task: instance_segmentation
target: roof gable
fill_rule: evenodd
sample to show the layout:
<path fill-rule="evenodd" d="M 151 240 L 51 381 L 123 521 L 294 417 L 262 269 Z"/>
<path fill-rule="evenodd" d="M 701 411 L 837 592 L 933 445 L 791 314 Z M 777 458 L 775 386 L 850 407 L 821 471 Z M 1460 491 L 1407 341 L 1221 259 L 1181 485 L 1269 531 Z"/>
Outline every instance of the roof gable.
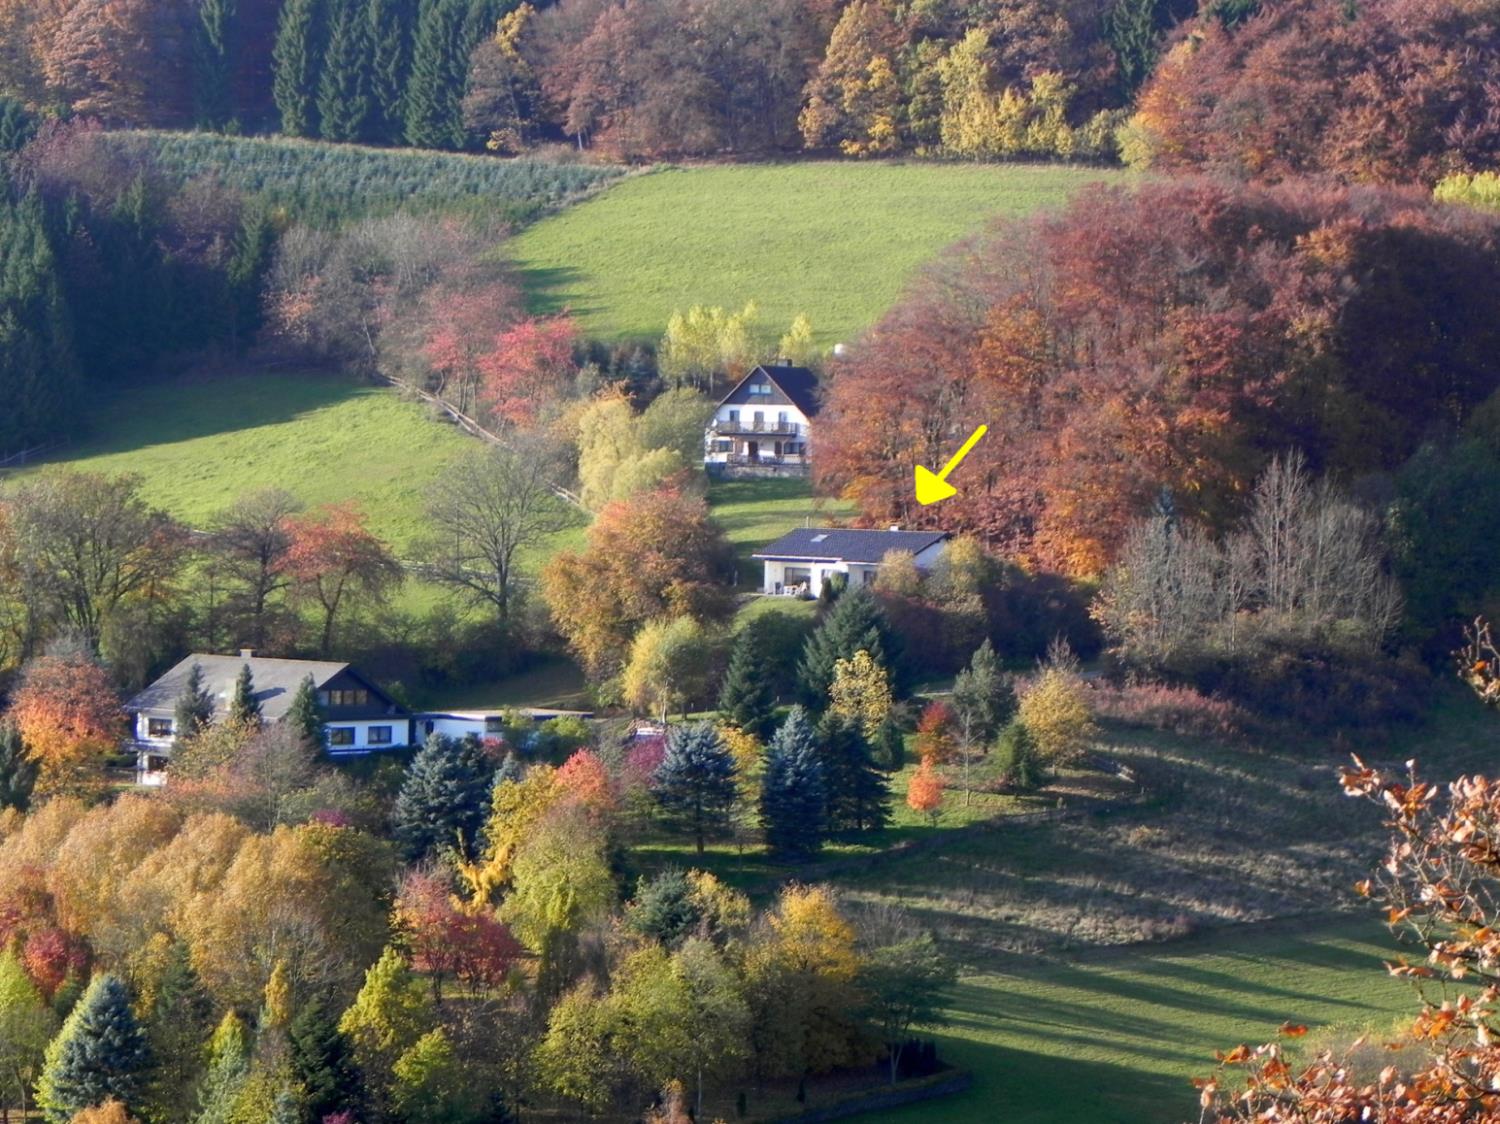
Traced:
<path fill-rule="evenodd" d="M 720 401 L 719 406 L 751 404 L 758 402 L 793 405 L 809 419 L 815 417 L 819 411 L 818 379 L 815 373 L 806 367 L 771 364 L 757 366 L 745 375 Z M 763 380 L 769 383 L 780 395 L 762 396 L 749 394 L 747 388 L 750 384 Z"/>
<path fill-rule="evenodd" d="M 903 551 L 916 555 L 947 539 L 947 532 L 820 528 L 800 528 L 786 535 L 753 554 L 755 559 L 816 560 L 878 564 L 891 551 Z"/>
<path fill-rule="evenodd" d="M 320 689 L 337 679 L 356 682 L 370 692 L 373 712 L 403 715 L 406 711 L 348 663 L 195 653 L 186 657 L 130 700 L 125 709 L 134 712 L 148 711 L 171 712 L 181 696 L 195 664 L 201 668 L 205 690 L 215 699 L 216 714 L 225 711 L 241 670 L 246 664 L 250 666 L 255 696 L 265 719 L 275 721 L 284 716 L 298 687 L 307 676 L 312 675 L 315 688 Z"/>

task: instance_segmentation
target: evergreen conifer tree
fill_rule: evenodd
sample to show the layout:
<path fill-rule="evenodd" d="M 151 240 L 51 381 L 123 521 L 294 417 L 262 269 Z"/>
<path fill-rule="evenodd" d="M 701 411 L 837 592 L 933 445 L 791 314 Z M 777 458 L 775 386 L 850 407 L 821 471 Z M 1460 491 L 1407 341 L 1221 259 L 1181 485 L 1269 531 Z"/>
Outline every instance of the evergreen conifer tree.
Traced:
<path fill-rule="evenodd" d="M 478 739 L 466 738 L 460 741 L 433 734 L 412 760 L 395 805 L 393 816 L 395 834 L 407 858 L 415 861 L 445 847 L 459 847 L 470 855 L 488 810 L 494 775 L 484 759 Z"/>
<path fill-rule="evenodd" d="M 831 712 L 818 723 L 819 756 L 823 766 L 827 793 L 828 823 L 831 831 L 860 831 L 877 830 L 885 826 L 889 816 L 889 793 L 887 780 L 874 765 L 868 744 L 856 722 Z"/>
<path fill-rule="evenodd" d="M 755 628 L 751 625 L 741 630 L 736 640 L 720 691 L 719 710 L 725 721 L 764 740 L 774 729 L 774 713 L 775 701 L 772 684 L 772 674 Z"/>
<path fill-rule="evenodd" d="M 292 699 L 283 721 L 295 729 L 308 744 L 321 749 L 325 745 L 326 737 L 323 719 L 318 704 L 316 687 L 312 676 L 308 675 L 302 681 Z"/>
<path fill-rule="evenodd" d="M 876 663 L 889 669 L 888 655 L 889 645 L 885 622 L 872 593 L 867 587 L 859 586 L 839 597 L 805 645 L 799 668 L 799 682 L 805 701 L 811 706 L 820 710 L 826 706 L 837 660 L 850 659 L 860 650 L 868 651 Z"/>
<path fill-rule="evenodd" d="M 775 855 L 797 861 L 811 857 L 821 848 L 826 828 L 827 793 L 823 767 L 817 756 L 816 735 L 802 708 L 795 706 L 769 743 L 760 799 L 760 820 L 767 844 Z"/>
<path fill-rule="evenodd" d="M 0 812 L 9 807 L 24 811 L 28 808 L 38 773 L 37 763 L 28 755 L 19 729 L 13 721 L 3 720 L 0 724 Z"/>
<path fill-rule="evenodd" d="M 468 0 L 423 0 L 415 32 L 410 73 L 403 102 L 405 141 L 415 147 L 457 149 L 463 147 L 465 138 L 461 104 L 466 84 L 470 43 L 467 30 Z"/>
<path fill-rule="evenodd" d="M 204 1059 L 203 1044 L 212 1029 L 213 1004 L 191 964 L 187 946 L 179 942 L 173 945 L 150 1009 L 145 1018 L 145 1029 L 153 1063 L 141 1100 L 148 1117 L 155 1120 L 189 1120 L 196 1101 L 196 1087 L 202 1073 Z"/>
<path fill-rule="evenodd" d="M 507 752 L 500 765 L 495 771 L 492 781 L 492 789 L 504 783 L 518 783 L 523 779 L 525 770 L 514 752 Z"/>
<path fill-rule="evenodd" d="M 709 722 L 674 728 L 669 736 L 665 756 L 655 775 L 657 799 L 673 822 L 694 836 L 698 854 L 703 855 L 706 836 L 728 829 L 737 791 L 734 760 L 717 731 Z"/>
<path fill-rule="evenodd" d="M 223 1017 L 210 1040 L 206 1070 L 198 1091 L 199 1111 L 194 1124 L 228 1124 L 249 1072 L 249 1042 L 245 1025 L 234 1011 L 229 1011 Z"/>
<path fill-rule="evenodd" d="M 404 139 L 402 100 L 409 73 L 412 28 L 408 14 L 410 6 L 405 0 L 369 0 L 366 15 L 370 50 L 369 83 L 370 113 L 367 120 L 367 139 L 383 144 L 398 144 Z"/>
<path fill-rule="evenodd" d="M 237 677 L 228 710 L 228 720 L 238 725 L 259 725 L 262 719 L 261 706 L 256 696 L 252 670 L 247 662 Z"/>
<path fill-rule="evenodd" d="M 151 1061 L 147 1037 L 133 1014 L 125 984 L 115 975 L 103 974 L 96 976 L 48 1048 L 37 1090 L 37 1102 L 48 1124 L 68 1124 L 75 1113 L 114 1097 L 128 1107 L 137 1104 L 143 1076 Z"/>
<path fill-rule="evenodd" d="M 35 118 L 21 100 L 0 94 L 0 153 L 10 153 L 17 152 L 27 144 L 35 134 L 37 123 Z"/>
<path fill-rule="evenodd" d="M 233 117 L 232 81 L 235 67 L 235 49 L 237 30 L 237 0 L 200 0 L 194 42 L 194 104 L 195 122 L 199 128 L 222 132 L 230 125 Z"/>
<path fill-rule="evenodd" d="M 988 743 L 996 737 L 1016 711 L 1016 698 L 1009 679 L 1005 674 L 991 643 L 987 638 L 973 654 L 970 665 L 959 672 L 953 690 L 953 708 L 960 727 L 970 743 Z"/>
<path fill-rule="evenodd" d="M 363 1078 L 353 1059 L 351 1047 L 322 1001 L 316 999 L 303 1007 L 291 1024 L 288 1032 L 291 1069 L 304 1093 L 307 1108 L 312 1120 L 321 1121 L 326 1117 L 346 1110 L 358 1119 L 363 1111 Z"/>
<path fill-rule="evenodd" d="M 174 716 L 174 733 L 176 741 L 180 743 L 193 737 L 211 724 L 215 706 L 213 697 L 205 685 L 201 665 L 195 663 L 190 670 L 189 676 L 175 705 Z"/>
<path fill-rule="evenodd" d="M 333 6 L 328 45 L 324 56 L 317 97 L 320 136 L 326 141 L 347 142 L 361 139 L 366 135 L 371 109 L 369 90 L 370 51 L 369 22 L 362 0 L 329 0 Z"/>
<path fill-rule="evenodd" d="M 322 23 L 321 0 L 287 0 L 281 10 L 273 52 L 273 99 L 280 116 L 282 133 L 289 136 L 310 137 L 317 134 L 316 97 L 322 62 Z"/>

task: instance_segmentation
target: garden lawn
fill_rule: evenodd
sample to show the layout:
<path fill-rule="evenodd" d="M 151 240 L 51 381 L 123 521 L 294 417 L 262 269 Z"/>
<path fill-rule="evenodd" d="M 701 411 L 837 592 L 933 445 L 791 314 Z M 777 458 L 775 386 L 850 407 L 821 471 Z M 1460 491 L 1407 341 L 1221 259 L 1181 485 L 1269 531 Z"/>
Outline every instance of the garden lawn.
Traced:
<path fill-rule="evenodd" d="M 811 524 L 840 523 L 855 512 L 852 503 L 815 496 L 808 481 L 800 478 L 762 478 L 712 481 L 707 492 L 713 518 L 722 526 L 729 541 L 734 545 L 739 565 L 739 585 L 750 591 L 761 588 L 763 566 L 752 559 L 753 553 L 796 528 Z"/>
<path fill-rule="evenodd" d="M 192 526 L 200 527 L 242 495 L 269 487 L 284 488 L 310 506 L 354 500 L 368 516 L 371 529 L 403 555 L 423 530 L 422 506 L 425 487 L 472 439 L 430 418 L 422 406 L 405 401 L 390 390 L 328 375 L 260 373 L 147 385 L 91 404 L 89 424 L 93 438 L 80 440 L 50 459 L 52 463 L 103 474 L 138 473 L 144 498 Z"/>
<path fill-rule="evenodd" d="M 974 1072 L 974 1088 L 958 1096 L 910 1108 L 860 1116 L 866 1124 L 915 1124 L 936 1119 L 951 1124 L 1175 1124 L 1198 1119 L 1197 1097 L 1188 1080 L 1213 1073 L 1213 1051 L 1272 1040 L 1282 1022 L 1385 1028 L 1399 1015 L 1416 1010 L 1411 984 L 1389 978 L 1380 962 L 1395 955 L 1396 945 L 1383 927 L 1372 921 L 1341 919 L 1305 927 L 1239 926 L 1203 937 L 1071 963 L 1049 963 L 965 978 L 956 989 L 949 1012 L 952 1022 L 937 1038 L 943 1057 Z"/>
<path fill-rule="evenodd" d="M 807 313 L 822 345 L 852 339 L 893 303 L 917 268 L 944 246 L 978 229 L 991 215 L 1021 215 L 1061 203 L 1080 185 L 1123 175 L 1102 169 L 1044 165 L 971 165 L 883 162 L 810 162 L 670 168 L 622 180 L 595 198 L 531 226 L 506 245 L 539 311 L 572 310 L 587 335 L 608 340 L 656 342 L 672 312 L 698 303 L 738 308 L 752 301 L 759 305 L 761 334 L 774 341 L 798 313 Z"/>

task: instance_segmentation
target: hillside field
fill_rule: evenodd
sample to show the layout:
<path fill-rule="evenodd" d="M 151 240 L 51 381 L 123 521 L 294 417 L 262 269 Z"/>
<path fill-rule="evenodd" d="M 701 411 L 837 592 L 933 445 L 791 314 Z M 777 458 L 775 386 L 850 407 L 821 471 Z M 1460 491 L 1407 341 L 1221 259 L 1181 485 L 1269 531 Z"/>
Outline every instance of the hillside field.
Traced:
<path fill-rule="evenodd" d="M 523 230 L 507 247 L 540 311 L 570 308 L 590 337 L 655 343 L 673 310 L 701 304 L 739 308 L 752 300 L 759 306 L 761 332 L 774 341 L 800 311 L 809 314 L 821 344 L 850 340 L 889 307 L 921 264 L 995 215 L 1021 215 L 1060 203 L 1083 183 L 1124 178 L 1118 171 L 1057 165 L 811 162 L 789 164 L 674 167 L 620 181 L 599 196 Z"/>
<path fill-rule="evenodd" d="M 401 399 L 390 390 L 328 375 L 254 373 L 201 380 L 150 384 L 95 403 L 89 414 L 90 437 L 74 442 L 49 462 L 106 474 L 139 474 L 144 497 L 190 525 L 199 527 L 241 495 L 271 486 L 287 489 L 309 506 L 354 500 L 366 511 L 372 530 L 403 553 L 420 533 L 423 490 L 471 439 L 452 427 L 431 420 L 422 406 Z"/>

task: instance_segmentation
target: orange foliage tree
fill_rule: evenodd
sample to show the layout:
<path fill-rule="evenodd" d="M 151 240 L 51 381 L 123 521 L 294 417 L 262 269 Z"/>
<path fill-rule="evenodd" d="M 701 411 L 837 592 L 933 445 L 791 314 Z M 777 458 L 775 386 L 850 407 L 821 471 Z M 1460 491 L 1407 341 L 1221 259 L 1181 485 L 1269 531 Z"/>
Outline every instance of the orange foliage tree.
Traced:
<path fill-rule="evenodd" d="M 944 764 L 952 758 L 957 749 L 955 734 L 955 718 L 952 708 L 942 701 L 934 701 L 924 709 L 917 725 L 916 751 L 924 763 Z"/>
<path fill-rule="evenodd" d="M 912 810 L 929 816 L 935 827 L 944 794 L 944 780 L 936 769 L 931 758 L 924 757 L 918 768 L 912 775 L 908 782 L 907 803 Z"/>
<path fill-rule="evenodd" d="M 635 632 L 650 620 L 687 616 L 711 621 L 722 617 L 730 608 L 729 591 L 724 583 L 732 568 L 732 552 L 720 528 L 709 517 L 705 500 L 669 487 L 608 504 L 600 513 L 588 533 L 587 547 L 581 552 L 561 551 L 543 571 L 543 591 L 555 624 L 591 675 L 604 678 L 621 667 Z"/>
<path fill-rule="evenodd" d="M 125 718 L 115 687 L 107 671 L 87 654 L 75 654 L 39 657 L 26 666 L 8 714 L 17 725 L 29 755 L 39 765 L 37 792 L 50 794 L 68 791 L 90 791 L 100 782 L 106 759 L 116 752 L 125 733 Z"/>
<path fill-rule="evenodd" d="M 299 593 L 314 600 L 322 611 L 320 653 L 326 657 L 332 650 L 336 618 L 350 591 L 377 599 L 404 578 L 401 567 L 381 540 L 368 530 L 364 514 L 352 502 L 330 506 L 286 520 L 289 542 L 283 564 Z"/>

